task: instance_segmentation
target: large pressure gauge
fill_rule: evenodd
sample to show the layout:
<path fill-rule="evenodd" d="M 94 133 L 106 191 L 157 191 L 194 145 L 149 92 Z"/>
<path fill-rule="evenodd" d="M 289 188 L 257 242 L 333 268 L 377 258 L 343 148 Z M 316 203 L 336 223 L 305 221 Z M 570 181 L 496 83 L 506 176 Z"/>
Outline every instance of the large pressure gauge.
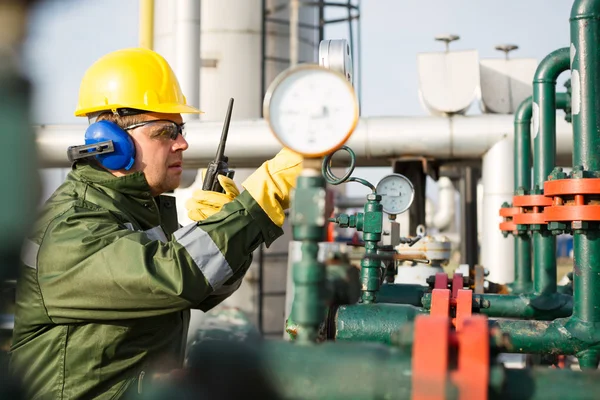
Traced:
<path fill-rule="evenodd" d="M 385 213 L 395 215 L 400 214 L 408 209 L 412 203 L 414 198 L 414 188 L 411 182 L 404 175 L 398 174 L 391 174 L 384 177 L 376 186 L 376 193 L 382 197 L 381 204 Z"/>
<path fill-rule="evenodd" d="M 270 86 L 264 99 L 263 112 L 275 137 L 286 147 L 306 157 L 319 157 L 332 152 L 344 144 L 355 129 L 359 116 L 358 102 L 353 88 L 343 75 L 316 65 L 305 64 L 289 69 L 281 73 Z"/>

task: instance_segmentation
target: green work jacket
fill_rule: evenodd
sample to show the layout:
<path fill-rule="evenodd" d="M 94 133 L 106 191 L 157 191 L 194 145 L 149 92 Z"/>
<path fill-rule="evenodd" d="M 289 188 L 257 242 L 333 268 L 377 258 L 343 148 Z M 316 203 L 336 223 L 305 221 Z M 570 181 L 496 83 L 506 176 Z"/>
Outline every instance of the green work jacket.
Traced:
<path fill-rule="evenodd" d="M 206 311 L 221 302 L 237 289 L 251 262 L 252 251 L 261 243 L 269 244 L 283 233 L 246 191 L 219 212 L 203 222 L 181 227 L 177 223 L 175 199 L 169 196 L 152 197 L 145 176 L 140 172 L 118 178 L 98 167 L 88 164 L 76 164 L 63 183 L 45 204 L 32 233 L 23 244 L 17 289 L 15 323 L 11 353 L 11 371 L 21 379 L 31 399 L 121 398 L 123 394 L 143 390 L 144 381 L 154 374 L 181 367 L 184 355 L 190 308 L 197 308 Z"/>

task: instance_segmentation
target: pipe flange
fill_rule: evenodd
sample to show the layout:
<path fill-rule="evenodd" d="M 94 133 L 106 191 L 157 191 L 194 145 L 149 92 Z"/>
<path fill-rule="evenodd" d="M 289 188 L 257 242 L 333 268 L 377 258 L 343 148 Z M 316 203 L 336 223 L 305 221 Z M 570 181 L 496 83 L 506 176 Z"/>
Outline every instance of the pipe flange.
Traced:
<path fill-rule="evenodd" d="M 513 222 L 522 230 L 527 230 L 536 231 L 544 228 L 542 227 L 547 224 L 543 214 L 545 208 L 552 205 L 552 199 L 541 194 L 530 194 L 528 195 L 517 195 L 513 196 L 513 205 L 519 209 L 519 212 L 513 216 Z"/>
<path fill-rule="evenodd" d="M 499 215 L 504 219 L 500 222 L 499 227 L 506 238 L 510 234 L 518 234 L 518 228 L 516 223 L 514 223 L 514 216 L 518 214 L 521 210 L 517 207 L 511 207 L 506 203 L 499 209 Z"/>
<path fill-rule="evenodd" d="M 545 182 L 544 189 L 545 195 L 551 197 L 552 201 L 552 205 L 545 208 L 544 215 L 546 222 L 550 224 L 554 231 L 560 231 L 561 227 L 564 231 L 581 232 L 592 229 L 597 231 L 600 220 L 600 178 L 587 178 L 583 176 L 588 173 L 581 168 L 578 168 L 573 171 L 571 178 L 563 179 L 557 179 Z"/>
<path fill-rule="evenodd" d="M 451 384 L 458 389 L 458 399 L 487 399 L 490 376 L 490 334 L 487 318 L 481 315 L 472 316 L 465 319 L 460 334 L 453 330 L 448 317 L 437 317 L 420 315 L 416 318 L 414 328 L 414 338 L 412 354 L 412 399 L 437 398 L 446 398 L 448 385 Z"/>

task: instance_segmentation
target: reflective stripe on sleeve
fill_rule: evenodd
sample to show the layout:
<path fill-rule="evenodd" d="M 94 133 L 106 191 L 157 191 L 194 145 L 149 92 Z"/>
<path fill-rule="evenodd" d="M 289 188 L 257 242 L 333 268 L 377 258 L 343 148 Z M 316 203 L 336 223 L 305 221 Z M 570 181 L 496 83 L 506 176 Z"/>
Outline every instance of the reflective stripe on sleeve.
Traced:
<path fill-rule="evenodd" d="M 23 264 L 30 268 L 37 269 L 37 258 L 40 246 L 36 243 L 28 239 L 25 239 L 22 246 L 21 251 L 21 260 Z"/>
<path fill-rule="evenodd" d="M 223 255 L 208 233 L 197 227 L 197 223 L 192 223 L 176 231 L 173 235 L 176 241 L 185 247 L 197 266 L 206 278 L 214 290 L 219 289 L 233 274 L 232 269 Z"/>
<path fill-rule="evenodd" d="M 158 240 L 164 243 L 168 242 L 166 235 L 164 231 L 160 225 L 159 225 L 145 231 L 141 231 L 151 240 Z M 123 225 L 128 229 L 132 231 L 137 231 L 131 223 L 128 222 Z"/>
<path fill-rule="evenodd" d="M 168 242 L 167 241 L 167 238 L 161 226 L 157 226 L 153 228 L 145 231 L 144 232 L 148 237 L 151 240 L 158 240 L 164 243 Z"/>

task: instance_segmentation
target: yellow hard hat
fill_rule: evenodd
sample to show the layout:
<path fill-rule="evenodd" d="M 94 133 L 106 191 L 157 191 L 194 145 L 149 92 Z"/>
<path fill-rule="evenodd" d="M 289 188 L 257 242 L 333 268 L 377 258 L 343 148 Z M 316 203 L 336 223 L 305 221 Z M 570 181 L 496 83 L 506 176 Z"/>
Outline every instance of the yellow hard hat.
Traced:
<path fill-rule="evenodd" d="M 142 48 L 130 48 L 112 52 L 100 58 L 87 70 L 81 82 L 77 107 L 74 116 L 83 116 L 100 111 L 109 110 L 116 112 L 120 109 L 134 109 L 152 112 L 169 113 L 201 113 L 203 112 L 187 104 L 175 74 L 165 59 L 157 53 L 151 50 Z"/>

